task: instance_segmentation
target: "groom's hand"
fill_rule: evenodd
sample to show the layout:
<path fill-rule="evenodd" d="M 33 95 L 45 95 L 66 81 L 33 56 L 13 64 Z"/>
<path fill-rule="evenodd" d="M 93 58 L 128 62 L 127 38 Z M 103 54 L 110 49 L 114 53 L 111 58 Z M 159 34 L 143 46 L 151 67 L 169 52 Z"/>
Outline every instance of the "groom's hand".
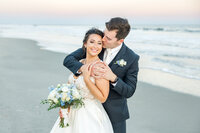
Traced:
<path fill-rule="evenodd" d="M 103 78 L 107 80 L 112 82 L 115 81 L 116 77 L 116 76 L 112 71 L 108 65 L 104 62 L 97 62 L 97 63 L 93 65 L 92 70 L 92 76 L 98 79 L 99 78 Z"/>
<path fill-rule="evenodd" d="M 105 68 L 105 71 L 102 76 L 102 78 L 107 79 L 109 81 L 114 82 L 117 76 L 113 73 L 109 66 L 104 62 L 105 66 L 104 70 Z"/>
<path fill-rule="evenodd" d="M 94 62 L 96 63 L 92 64 L 92 68 L 91 75 L 92 76 L 97 79 L 102 78 L 103 78 L 103 75 L 105 71 L 105 66 L 103 62 L 101 61 L 97 61 L 99 62 Z"/>

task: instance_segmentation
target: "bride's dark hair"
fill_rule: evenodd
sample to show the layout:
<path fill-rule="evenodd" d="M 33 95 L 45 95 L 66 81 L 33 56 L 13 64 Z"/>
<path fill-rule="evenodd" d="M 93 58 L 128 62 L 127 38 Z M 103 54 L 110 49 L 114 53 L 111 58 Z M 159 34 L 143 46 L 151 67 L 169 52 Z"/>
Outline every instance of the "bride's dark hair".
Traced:
<path fill-rule="evenodd" d="M 84 51 L 85 52 L 86 52 L 86 48 L 84 46 L 85 42 L 86 44 L 88 40 L 90 35 L 92 34 L 96 34 L 102 37 L 103 38 L 104 37 L 104 33 L 100 30 L 96 28 L 92 28 L 90 29 L 86 32 L 83 40 L 83 44 L 82 48 Z"/>

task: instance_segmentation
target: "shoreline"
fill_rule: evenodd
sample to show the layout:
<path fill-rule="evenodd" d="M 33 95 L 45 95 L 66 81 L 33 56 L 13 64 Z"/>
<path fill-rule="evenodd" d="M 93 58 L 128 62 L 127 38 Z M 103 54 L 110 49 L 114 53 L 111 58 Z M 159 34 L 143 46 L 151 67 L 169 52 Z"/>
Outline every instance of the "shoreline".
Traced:
<path fill-rule="evenodd" d="M 35 41 L 26 39 L 4 38 L 0 38 L 0 67 L 0 74 L 1 72 L 0 83 L 2 88 L 0 95 L 1 98 L 0 103 L 0 125 L 4 128 L 0 128 L 0 132 L 7 133 L 22 133 L 49 132 L 51 129 L 58 116 L 58 109 L 47 112 L 47 105 L 40 105 L 41 100 L 47 97 L 48 93 L 48 87 L 53 84 L 54 85 L 65 82 L 70 73 L 62 64 L 63 60 L 67 54 L 57 53 L 40 49 L 41 47 L 37 46 Z M 148 133 L 178 133 L 176 132 L 186 133 L 190 132 L 197 133 L 200 131 L 199 125 L 200 121 L 199 107 L 200 97 L 198 97 L 169 90 L 169 89 L 138 81 L 137 88 L 135 94 L 130 98 L 128 100 L 130 115 L 130 119 L 127 120 L 127 133 L 137 132 Z"/>

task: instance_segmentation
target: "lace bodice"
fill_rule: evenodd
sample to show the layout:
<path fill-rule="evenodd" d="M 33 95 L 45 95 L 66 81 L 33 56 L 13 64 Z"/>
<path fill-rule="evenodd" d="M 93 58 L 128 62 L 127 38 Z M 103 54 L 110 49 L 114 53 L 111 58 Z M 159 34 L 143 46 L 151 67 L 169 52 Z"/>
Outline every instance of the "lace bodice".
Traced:
<path fill-rule="evenodd" d="M 87 87 L 85 83 L 82 75 L 80 75 L 76 80 L 73 76 L 73 74 L 70 74 L 69 78 L 68 79 L 69 84 L 70 83 L 74 83 L 79 91 L 82 97 L 86 99 L 94 99 L 94 97 L 90 92 L 90 91 Z M 91 81 L 94 83 L 95 83 L 95 79 L 92 77 L 90 77 Z"/>

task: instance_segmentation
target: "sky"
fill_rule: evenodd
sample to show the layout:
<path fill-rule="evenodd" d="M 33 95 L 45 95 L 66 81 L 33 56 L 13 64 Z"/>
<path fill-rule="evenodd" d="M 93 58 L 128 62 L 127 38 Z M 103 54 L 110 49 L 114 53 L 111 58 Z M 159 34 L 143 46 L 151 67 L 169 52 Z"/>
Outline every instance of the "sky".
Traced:
<path fill-rule="evenodd" d="M 97 0 L 37 0 L 0 0 L 0 23 L 18 23 L 47 24 L 51 24 L 88 23 L 101 23 L 110 18 L 118 16 L 128 18 L 131 22 L 136 23 L 195 23 L 200 24 L 200 0 Z"/>

